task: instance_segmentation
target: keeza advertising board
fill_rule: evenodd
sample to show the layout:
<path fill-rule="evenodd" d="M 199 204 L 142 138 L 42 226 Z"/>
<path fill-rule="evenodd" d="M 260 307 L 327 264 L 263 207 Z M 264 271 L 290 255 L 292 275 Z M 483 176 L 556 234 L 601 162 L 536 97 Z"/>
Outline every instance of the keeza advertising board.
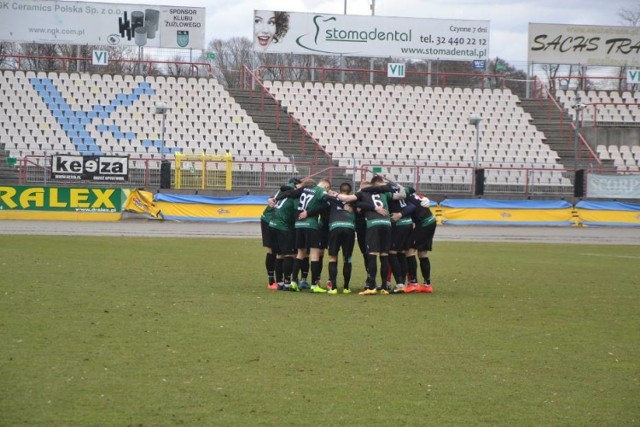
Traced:
<path fill-rule="evenodd" d="M 82 180 L 106 182 L 123 182 L 128 181 L 128 157 L 110 156 L 85 156 L 63 155 L 53 155 L 51 162 L 51 179 L 76 180 Z"/>
<path fill-rule="evenodd" d="M 153 47 L 168 48 L 184 48 L 205 49 L 205 8 L 182 6 L 167 6 L 46 0 L 9 0 L 0 2 L 0 37 L 1 41 L 68 44 Z"/>
<path fill-rule="evenodd" d="M 490 22 L 481 20 L 457 20 L 321 14 L 257 10 L 254 13 L 254 51 L 261 52 L 379 57 L 454 60 L 467 61 L 487 58 L 489 54 Z"/>
<path fill-rule="evenodd" d="M 528 34 L 528 60 L 533 63 L 554 64 L 572 64 L 610 66 L 640 66 L 640 27 L 598 26 L 559 24 L 547 24 L 529 23 Z"/>

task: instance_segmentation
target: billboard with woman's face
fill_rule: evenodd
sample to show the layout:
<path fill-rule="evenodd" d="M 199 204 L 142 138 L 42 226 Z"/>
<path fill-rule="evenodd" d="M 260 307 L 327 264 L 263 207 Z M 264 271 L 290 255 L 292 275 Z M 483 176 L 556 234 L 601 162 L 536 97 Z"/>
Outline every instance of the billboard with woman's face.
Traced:
<path fill-rule="evenodd" d="M 254 15 L 254 51 L 259 52 L 332 55 L 382 57 L 395 57 L 450 60 L 463 60 L 486 59 L 489 55 L 489 21 L 469 20 L 457 20 L 339 15 L 287 12 L 279 11 L 255 10 Z"/>

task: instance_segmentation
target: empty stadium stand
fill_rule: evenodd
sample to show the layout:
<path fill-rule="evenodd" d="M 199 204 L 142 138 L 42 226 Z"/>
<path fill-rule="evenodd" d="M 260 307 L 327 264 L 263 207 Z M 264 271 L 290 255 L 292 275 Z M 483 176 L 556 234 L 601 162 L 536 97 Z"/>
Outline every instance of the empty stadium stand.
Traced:
<path fill-rule="evenodd" d="M 320 143 L 346 168 L 363 162 L 375 165 L 385 165 L 386 172 L 401 182 L 412 182 L 416 176 L 404 166 L 428 163 L 440 167 L 430 177 L 430 181 L 438 183 L 453 183 L 466 180 L 469 170 L 459 175 L 453 172 L 454 168 L 475 166 L 476 138 L 474 127 L 468 124 L 468 116 L 475 113 L 482 116 L 478 166 L 486 168 L 540 168 L 539 180 L 549 185 L 570 186 L 570 181 L 563 174 L 564 167 L 557 161 L 558 157 L 544 142 L 544 136 L 530 124 L 531 118 L 518 104 L 518 98 L 507 89 L 470 89 L 391 85 L 356 84 L 265 81 L 265 85 L 290 113 L 294 114 Z M 521 183 L 522 173 L 504 170 L 489 174 L 493 184 Z"/>
<path fill-rule="evenodd" d="M 0 112 L 3 124 L 0 135 L 6 151 L 13 157 L 38 156 L 57 154 L 102 155 L 128 155 L 135 163 L 135 159 L 157 159 L 180 152 L 184 154 L 222 154 L 230 151 L 243 169 L 246 164 L 242 162 L 268 158 L 276 162 L 289 162 L 279 149 L 271 142 L 215 79 L 95 74 L 24 72 L 3 71 L 0 75 L 0 86 L 4 95 L 0 100 Z M 170 105 L 171 113 L 166 115 L 164 140 L 162 136 L 161 116 L 155 114 L 155 105 L 158 101 Z"/>
<path fill-rule="evenodd" d="M 508 89 L 480 89 L 419 86 L 306 82 L 269 80 L 258 83 L 254 91 L 225 88 L 213 78 L 40 72 L 3 70 L 0 74 L 0 147 L 9 157 L 41 159 L 54 154 L 130 156 L 132 168 L 143 168 L 166 157 L 172 159 L 176 153 L 216 155 L 231 153 L 234 159 L 234 171 L 254 175 L 240 185 L 253 186 L 260 182 L 260 174 L 279 174 L 277 180 L 293 174 L 310 174 L 308 151 L 329 156 L 327 166 L 338 166 L 353 180 L 363 178 L 361 167 L 378 168 L 397 182 L 425 185 L 424 190 L 467 191 L 473 181 L 473 169 L 477 166 L 486 170 L 486 185 L 493 190 L 522 192 L 523 188 L 535 186 L 555 193 L 568 193 L 572 188 L 573 171 L 567 161 L 569 145 L 550 145 L 552 136 L 542 132 L 533 101 L 521 100 Z M 581 93 L 584 102 L 597 105 L 594 121 L 633 124 L 640 123 L 639 94 L 590 91 Z M 638 146 L 599 145 L 593 149 L 602 161 L 610 162 L 619 171 L 639 171 L 640 151 Z M 307 138 L 307 152 L 300 155 L 299 142 L 289 134 L 293 122 L 300 124 L 313 138 Z M 559 91 L 558 100 L 570 122 L 575 93 Z M 260 93 L 262 83 L 268 92 L 267 101 L 272 111 L 282 115 L 282 125 L 273 126 L 274 117 L 264 113 L 264 94 Z M 155 105 L 160 102 L 170 106 L 162 132 L 162 116 L 155 113 Z M 482 117 L 478 135 L 468 119 L 472 113 Z"/>
<path fill-rule="evenodd" d="M 640 92 L 637 91 L 633 93 L 628 91 L 621 93 L 617 91 L 599 91 L 591 90 L 587 91 L 581 90 L 577 91 L 571 90 L 557 90 L 556 95 L 558 100 L 569 112 L 573 120 L 576 113 L 572 107 L 575 103 L 578 96 L 587 107 L 582 112 L 582 121 L 586 123 L 614 124 L 619 125 L 630 124 L 634 125 L 640 123 Z"/>

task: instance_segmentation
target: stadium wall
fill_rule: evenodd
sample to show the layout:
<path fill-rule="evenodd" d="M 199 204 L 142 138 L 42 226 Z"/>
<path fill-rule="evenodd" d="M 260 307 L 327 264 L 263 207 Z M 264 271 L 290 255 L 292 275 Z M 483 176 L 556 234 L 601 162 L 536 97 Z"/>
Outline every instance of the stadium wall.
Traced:
<path fill-rule="evenodd" d="M 576 206 L 566 201 L 526 200 L 449 199 L 445 199 L 437 205 L 432 199 L 431 206 L 440 225 L 495 225 L 518 226 L 640 226 L 640 203 L 596 202 L 579 202 Z M 192 195 L 174 195 L 159 193 L 152 195 L 148 193 L 153 200 L 153 208 L 160 211 L 164 219 L 184 221 L 231 222 L 258 222 L 266 204 L 268 196 L 215 197 Z"/>
<path fill-rule="evenodd" d="M 237 222 L 258 222 L 267 202 L 268 196 L 215 197 L 211 196 L 171 194 L 112 188 L 55 187 L 30 186 L 0 186 L 0 220 L 121 221 L 124 211 L 161 220 L 228 223 Z M 563 200 L 499 200 L 477 199 L 445 199 L 438 204 L 432 200 L 432 208 L 440 224 L 447 225 L 564 226 L 611 226 L 640 227 L 640 203 L 609 201 L 580 201 L 575 205 Z"/>
<path fill-rule="evenodd" d="M 628 146 L 640 145 L 640 128 L 625 127 L 619 126 L 599 126 L 597 127 L 582 127 L 581 130 L 585 138 L 589 142 L 593 149 L 598 145 L 603 145 L 607 146 L 614 145 L 620 147 L 625 145 Z"/>

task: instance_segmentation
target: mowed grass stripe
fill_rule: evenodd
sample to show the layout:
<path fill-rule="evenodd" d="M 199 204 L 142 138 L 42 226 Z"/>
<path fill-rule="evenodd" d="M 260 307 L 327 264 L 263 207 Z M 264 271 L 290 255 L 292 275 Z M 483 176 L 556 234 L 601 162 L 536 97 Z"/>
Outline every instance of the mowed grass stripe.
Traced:
<path fill-rule="evenodd" d="M 435 293 L 392 296 L 322 295 L 266 291 L 263 250 L 258 239 L 200 239 L 25 236 L 0 236 L 0 255 L 3 274 L 0 289 L 0 374 L 4 385 L 0 392 L 0 425 L 331 425 L 637 425 L 640 421 L 640 383 L 639 298 L 640 268 L 634 258 L 640 247 L 510 243 L 437 242 L 432 258 Z M 360 254 L 355 254 L 352 288 L 360 289 L 365 277 Z"/>

